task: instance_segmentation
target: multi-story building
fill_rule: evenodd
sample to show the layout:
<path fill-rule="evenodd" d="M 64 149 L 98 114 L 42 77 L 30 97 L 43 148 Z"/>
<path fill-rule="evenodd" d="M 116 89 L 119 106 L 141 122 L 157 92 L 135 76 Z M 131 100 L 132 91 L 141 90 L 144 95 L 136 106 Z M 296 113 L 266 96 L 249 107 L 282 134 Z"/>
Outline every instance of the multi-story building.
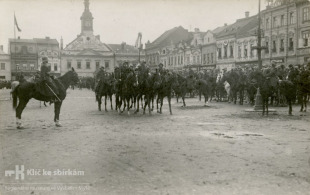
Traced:
<path fill-rule="evenodd" d="M 59 44 L 57 40 L 55 39 L 51 39 L 48 37 L 44 38 L 46 39 L 36 38 L 34 38 L 35 41 L 37 46 L 38 58 L 38 69 L 40 69 L 42 62 L 42 57 L 48 57 L 48 66 L 49 66 L 51 71 L 50 73 L 51 75 L 60 76 L 60 53 Z"/>
<path fill-rule="evenodd" d="M 145 53 L 143 49 L 139 49 L 133 46 L 129 45 L 124 42 L 120 43 L 122 44 L 108 44 L 109 48 L 115 53 L 115 57 L 114 62 L 115 60 L 115 66 L 119 66 L 125 62 L 127 62 L 130 64 L 138 64 L 140 60 L 140 62 L 145 61 Z M 139 53 L 140 51 L 140 55 Z"/>
<path fill-rule="evenodd" d="M 237 47 L 237 39 L 239 35 L 247 30 L 249 30 L 249 26 L 253 27 L 252 26 L 252 23 L 256 21 L 258 16 L 254 16 L 250 17 L 249 12 L 245 12 L 245 18 L 239 19 L 234 23 L 230 25 L 225 24 L 221 31 L 216 34 L 217 56 L 217 62 L 216 67 L 220 69 L 221 69 L 225 68 L 229 70 L 236 67 L 236 59 L 238 59 L 241 53 L 241 57 L 245 60 L 249 60 L 249 53 L 251 49 L 250 46 L 252 44 L 247 41 L 239 42 Z M 242 47 L 241 51 L 237 51 L 241 48 L 238 46 Z"/>
<path fill-rule="evenodd" d="M 16 39 L 9 39 L 9 51 L 11 59 L 11 80 L 15 80 L 17 76 L 18 75 L 22 73 L 26 78 L 29 77 L 33 76 L 39 69 L 38 64 L 38 59 L 37 44 L 35 40 L 31 39 L 20 39 L 19 37 Z"/>
<path fill-rule="evenodd" d="M 181 42 L 185 40 L 189 40 L 191 33 L 190 33 L 185 29 L 181 26 L 177 27 L 173 27 L 175 28 L 168 30 L 151 43 L 148 41 L 145 46 L 145 55 L 147 64 L 152 68 L 152 67 L 156 67 L 159 63 L 163 63 L 166 68 L 172 68 L 184 62 L 184 53 Z"/>
<path fill-rule="evenodd" d="M 0 80 L 11 80 L 11 72 L 10 59 L 10 55 L 5 53 L 3 50 L 3 45 L 0 45 Z"/>
<path fill-rule="evenodd" d="M 203 43 L 201 53 L 202 51 L 202 63 L 201 67 L 204 69 L 212 69 L 216 67 L 216 59 L 217 50 L 216 41 L 215 37 L 217 33 L 221 31 L 225 27 L 219 27 L 211 31 L 209 30 L 204 34 L 203 39 Z"/>
<path fill-rule="evenodd" d="M 310 5 L 309 1 L 302 1 L 297 3 L 297 21 L 298 29 L 297 34 L 296 32 L 298 42 L 297 53 L 297 58 L 298 58 L 297 62 L 298 64 L 302 64 L 309 63 L 310 61 Z"/>
<path fill-rule="evenodd" d="M 84 0 L 84 12 L 80 18 L 81 22 L 81 33 L 70 43 L 61 51 L 61 74 L 63 74 L 69 70 L 74 67 L 79 76 L 93 76 L 94 72 L 102 66 L 104 66 L 106 71 L 110 72 L 114 71 L 115 61 L 115 54 L 110 47 L 106 44 L 101 42 L 99 35 L 95 36 L 93 32 L 93 18 L 92 14 L 89 9 L 89 0 Z"/>

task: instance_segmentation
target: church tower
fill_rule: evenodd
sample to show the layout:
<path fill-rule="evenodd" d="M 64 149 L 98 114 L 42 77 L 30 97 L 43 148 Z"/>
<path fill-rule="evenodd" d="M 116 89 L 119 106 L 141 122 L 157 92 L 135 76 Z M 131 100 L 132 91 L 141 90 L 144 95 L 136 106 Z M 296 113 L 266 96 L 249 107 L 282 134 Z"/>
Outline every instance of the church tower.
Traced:
<path fill-rule="evenodd" d="M 84 11 L 81 17 L 80 16 L 81 22 L 81 34 L 88 35 L 93 35 L 93 19 L 92 14 L 89 9 L 89 0 L 84 0 L 84 7 L 85 5 Z"/>

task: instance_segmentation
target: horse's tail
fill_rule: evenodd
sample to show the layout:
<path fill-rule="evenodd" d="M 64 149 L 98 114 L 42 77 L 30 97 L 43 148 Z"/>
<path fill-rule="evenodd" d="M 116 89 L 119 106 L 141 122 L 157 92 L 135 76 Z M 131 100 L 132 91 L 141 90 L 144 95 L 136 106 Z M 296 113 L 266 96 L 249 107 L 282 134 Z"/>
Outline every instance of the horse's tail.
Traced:
<path fill-rule="evenodd" d="M 12 93 L 13 101 L 13 108 L 16 109 L 18 100 L 17 97 L 18 99 L 17 89 L 20 87 L 19 86 L 15 87 L 15 89 L 10 93 Z"/>

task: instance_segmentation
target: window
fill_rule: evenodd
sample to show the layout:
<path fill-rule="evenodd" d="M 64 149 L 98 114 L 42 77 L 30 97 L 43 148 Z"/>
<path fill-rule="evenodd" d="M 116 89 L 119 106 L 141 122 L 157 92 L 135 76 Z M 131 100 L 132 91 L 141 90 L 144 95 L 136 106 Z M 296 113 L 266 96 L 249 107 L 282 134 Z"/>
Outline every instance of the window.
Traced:
<path fill-rule="evenodd" d="M 230 45 L 230 57 L 234 57 L 233 45 Z"/>
<path fill-rule="evenodd" d="M 23 64 L 23 69 L 26 70 L 27 70 L 27 64 Z"/>
<path fill-rule="evenodd" d="M 266 45 L 264 46 L 266 46 L 265 53 L 269 53 L 269 43 L 270 42 L 266 41 Z"/>
<path fill-rule="evenodd" d="M 277 17 L 273 17 L 273 28 L 277 27 Z"/>
<path fill-rule="evenodd" d="M 289 16 L 289 24 L 294 24 L 294 13 L 292 11 Z"/>
<path fill-rule="evenodd" d="M 78 61 L 77 64 L 77 69 L 81 69 L 81 61 Z"/>
<path fill-rule="evenodd" d="M 5 63 L 1 63 L 1 70 L 5 70 Z"/>
<path fill-rule="evenodd" d="M 57 71 L 58 70 L 57 65 L 57 63 L 54 63 L 54 71 Z"/>
<path fill-rule="evenodd" d="M 209 64 L 210 63 L 209 52 L 207 55 L 207 64 Z"/>
<path fill-rule="evenodd" d="M 100 62 L 98 61 L 96 61 L 96 69 L 99 69 L 100 65 Z"/>
<path fill-rule="evenodd" d="M 293 38 L 289 38 L 289 51 L 292 51 L 294 46 Z"/>
<path fill-rule="evenodd" d="M 225 45 L 224 48 L 224 58 L 227 58 L 227 45 Z"/>
<path fill-rule="evenodd" d="M 268 17 L 266 20 L 266 29 L 268 29 L 270 24 L 269 19 Z"/>
<path fill-rule="evenodd" d="M 20 65 L 18 64 L 16 64 L 16 70 L 20 70 Z"/>
<path fill-rule="evenodd" d="M 241 55 L 241 45 L 239 45 L 238 48 L 238 58 L 239 58 L 243 57 Z"/>
<path fill-rule="evenodd" d="M 222 58 L 221 49 L 222 48 L 218 48 L 218 59 L 221 59 Z"/>
<path fill-rule="evenodd" d="M 71 67 L 71 61 L 68 61 L 67 64 L 67 69 L 70 69 Z"/>
<path fill-rule="evenodd" d="M 90 62 L 88 62 L 90 61 L 86 62 L 86 69 L 90 69 Z"/>
<path fill-rule="evenodd" d="M 105 69 L 109 69 L 109 61 L 105 61 Z"/>
<path fill-rule="evenodd" d="M 284 39 L 281 39 L 280 42 L 280 51 L 283 52 L 284 50 Z"/>
<path fill-rule="evenodd" d="M 303 21 L 306 21 L 310 20 L 309 11 L 310 13 L 310 7 L 305 7 L 307 8 L 303 8 Z"/>
<path fill-rule="evenodd" d="M 273 45 L 272 52 L 276 52 L 276 41 L 273 41 Z"/>
<path fill-rule="evenodd" d="M 196 56 L 193 56 L 193 62 L 195 65 L 196 61 Z"/>
<path fill-rule="evenodd" d="M 178 56 L 178 64 L 180 64 L 180 56 Z"/>
<path fill-rule="evenodd" d="M 211 63 L 213 63 L 213 53 L 211 53 Z"/>
<path fill-rule="evenodd" d="M 206 54 L 203 54 L 203 59 L 205 65 L 206 63 Z M 209 55 L 209 54 L 208 53 L 208 55 Z"/>
<path fill-rule="evenodd" d="M 283 26 L 284 26 L 284 15 L 281 15 L 280 25 Z"/>
<path fill-rule="evenodd" d="M 309 44 L 310 31 L 306 31 L 302 32 L 302 37 L 304 41 L 303 46 L 307 47 Z"/>
<path fill-rule="evenodd" d="M 247 58 L 248 56 L 248 50 L 246 46 L 244 48 L 244 58 Z"/>
<path fill-rule="evenodd" d="M 253 44 L 251 44 L 250 47 L 250 56 L 251 58 L 254 57 L 253 49 L 251 48 L 253 48 Z"/>
<path fill-rule="evenodd" d="M 181 56 L 181 64 L 183 64 L 183 56 Z"/>
<path fill-rule="evenodd" d="M 35 68 L 34 64 L 30 64 L 30 70 L 33 71 L 34 71 L 34 66 Z"/>

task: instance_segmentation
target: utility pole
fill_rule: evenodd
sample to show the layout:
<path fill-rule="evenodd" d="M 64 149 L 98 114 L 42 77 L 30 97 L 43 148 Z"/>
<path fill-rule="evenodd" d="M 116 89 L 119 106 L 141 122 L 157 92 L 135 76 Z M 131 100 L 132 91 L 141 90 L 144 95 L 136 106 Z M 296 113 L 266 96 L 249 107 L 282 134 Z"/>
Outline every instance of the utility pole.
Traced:
<path fill-rule="evenodd" d="M 258 67 L 260 71 L 262 68 L 262 59 L 261 54 L 262 50 L 267 49 L 267 47 L 263 46 L 261 46 L 261 41 L 262 35 L 261 22 L 260 5 L 260 0 L 259 0 L 259 4 L 258 21 L 257 38 L 257 46 L 252 47 L 252 49 L 256 49 L 257 51 L 258 63 Z"/>

